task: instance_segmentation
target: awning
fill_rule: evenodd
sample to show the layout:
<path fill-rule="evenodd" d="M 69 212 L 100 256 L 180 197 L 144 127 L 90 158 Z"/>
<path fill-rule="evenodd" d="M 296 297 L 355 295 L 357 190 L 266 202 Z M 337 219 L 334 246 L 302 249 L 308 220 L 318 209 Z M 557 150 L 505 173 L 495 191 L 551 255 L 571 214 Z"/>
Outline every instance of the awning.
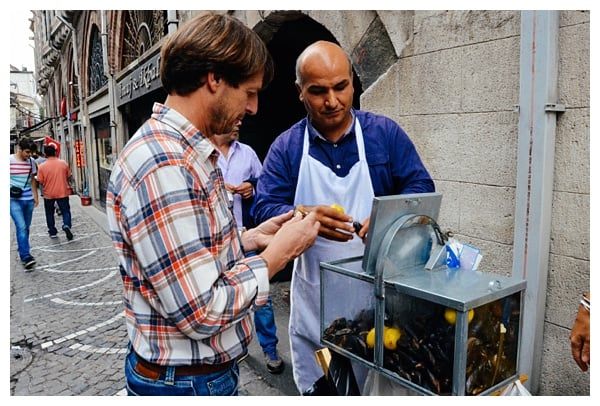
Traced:
<path fill-rule="evenodd" d="M 20 132 L 21 135 L 25 135 L 42 127 L 49 121 L 53 119 L 54 118 L 48 118 L 30 127 L 22 129 Z"/>

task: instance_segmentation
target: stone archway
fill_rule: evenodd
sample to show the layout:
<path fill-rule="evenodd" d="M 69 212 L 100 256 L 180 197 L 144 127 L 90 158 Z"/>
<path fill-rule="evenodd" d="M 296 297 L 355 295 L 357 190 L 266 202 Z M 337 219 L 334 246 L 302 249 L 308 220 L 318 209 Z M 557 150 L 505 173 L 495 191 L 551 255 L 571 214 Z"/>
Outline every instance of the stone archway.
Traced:
<path fill-rule="evenodd" d="M 319 40 L 325 40 L 339 43 L 333 35 L 324 26 L 302 13 L 293 11 L 274 12 L 255 27 L 255 31 L 263 38 L 274 60 L 275 66 L 275 76 L 268 88 L 259 95 L 259 110 L 255 116 L 248 116 L 244 119 L 240 132 L 240 140 L 249 145 L 255 150 L 260 160 L 263 161 L 271 144 L 277 136 L 305 116 L 306 112 L 298 97 L 297 91 L 294 84 L 295 80 L 295 65 L 297 57 L 308 45 Z M 293 262 L 289 262 L 285 269 L 276 275 L 271 281 L 286 281 L 291 279 Z M 354 107 L 358 109 L 362 87 L 358 76 L 355 71 L 354 78 Z"/>
<path fill-rule="evenodd" d="M 268 88 L 259 95 L 259 110 L 255 116 L 248 116 L 244 119 L 240 132 L 240 140 L 252 146 L 261 161 L 263 161 L 271 144 L 277 136 L 306 115 L 303 105 L 299 100 L 297 91 L 294 84 L 295 78 L 295 63 L 298 56 L 308 45 L 319 40 L 325 40 L 339 43 L 333 35 L 322 25 L 306 15 L 295 11 L 273 12 L 256 26 L 255 30 L 266 43 L 275 63 L 275 76 Z M 360 79 L 355 71 L 354 80 L 354 107 L 359 108 L 360 97 L 362 90 Z"/>

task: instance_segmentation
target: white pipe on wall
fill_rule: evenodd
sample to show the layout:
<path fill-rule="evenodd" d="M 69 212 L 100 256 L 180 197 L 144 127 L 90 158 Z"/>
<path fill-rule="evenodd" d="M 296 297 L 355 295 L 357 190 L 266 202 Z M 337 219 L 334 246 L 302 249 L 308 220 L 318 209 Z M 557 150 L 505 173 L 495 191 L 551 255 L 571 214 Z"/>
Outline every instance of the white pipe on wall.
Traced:
<path fill-rule="evenodd" d="M 519 373 L 528 375 L 527 387 L 534 394 L 538 393 L 540 377 L 549 257 L 553 188 L 556 121 L 558 85 L 558 31 L 559 11 L 522 11 L 521 16 L 521 30 L 519 123 L 514 248 L 513 276 L 524 279 L 527 283 L 522 316 L 522 328 L 519 358 Z"/>

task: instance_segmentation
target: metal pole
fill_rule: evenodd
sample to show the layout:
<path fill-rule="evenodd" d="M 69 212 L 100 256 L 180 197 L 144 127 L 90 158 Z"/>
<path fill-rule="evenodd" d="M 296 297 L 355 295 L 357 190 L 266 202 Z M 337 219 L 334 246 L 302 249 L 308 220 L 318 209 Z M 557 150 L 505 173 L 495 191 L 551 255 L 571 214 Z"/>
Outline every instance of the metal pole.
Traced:
<path fill-rule="evenodd" d="M 539 390 L 549 257 L 553 184 L 556 119 L 556 112 L 564 110 L 557 102 L 558 50 L 559 11 L 522 11 L 521 16 L 521 39 L 519 128 L 513 271 L 513 276 L 525 279 L 527 283 L 522 321 L 523 325 L 519 356 L 519 372 L 529 376 L 526 386 L 534 395 Z"/>
<path fill-rule="evenodd" d="M 167 17 L 168 35 L 169 35 L 173 34 L 178 28 L 177 10 L 167 10 Z"/>
<path fill-rule="evenodd" d="M 117 140 L 115 109 L 115 80 L 110 68 L 108 57 L 108 39 L 106 10 L 101 10 L 101 26 L 102 31 L 101 33 L 102 43 L 103 63 L 104 73 L 108 80 L 108 91 L 109 113 L 109 122 L 111 141 L 112 158 L 116 157 L 118 149 L 118 145 L 123 145 L 123 140 Z"/>

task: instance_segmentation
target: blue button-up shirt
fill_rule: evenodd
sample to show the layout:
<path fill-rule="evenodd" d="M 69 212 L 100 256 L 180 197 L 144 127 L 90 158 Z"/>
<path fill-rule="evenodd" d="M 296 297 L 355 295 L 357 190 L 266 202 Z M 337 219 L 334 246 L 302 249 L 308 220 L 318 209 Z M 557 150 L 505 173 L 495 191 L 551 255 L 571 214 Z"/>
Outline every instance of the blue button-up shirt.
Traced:
<path fill-rule="evenodd" d="M 308 122 L 309 139 L 309 154 L 329 168 L 340 177 L 346 176 L 352 167 L 359 159 L 355 133 L 353 125 L 348 133 L 335 144 L 318 135 L 317 131 L 309 124 L 306 117 L 280 135 L 272 144 L 264 162 L 263 169 L 257 185 L 255 215 L 257 224 L 293 208 L 303 147 L 304 131 Z M 411 140 L 398 124 L 391 119 L 377 114 L 356 110 L 353 115 L 358 118 L 362 130 L 370 176 L 375 196 L 381 196 L 399 194 L 435 192 L 434 183 L 422 162 Z"/>

